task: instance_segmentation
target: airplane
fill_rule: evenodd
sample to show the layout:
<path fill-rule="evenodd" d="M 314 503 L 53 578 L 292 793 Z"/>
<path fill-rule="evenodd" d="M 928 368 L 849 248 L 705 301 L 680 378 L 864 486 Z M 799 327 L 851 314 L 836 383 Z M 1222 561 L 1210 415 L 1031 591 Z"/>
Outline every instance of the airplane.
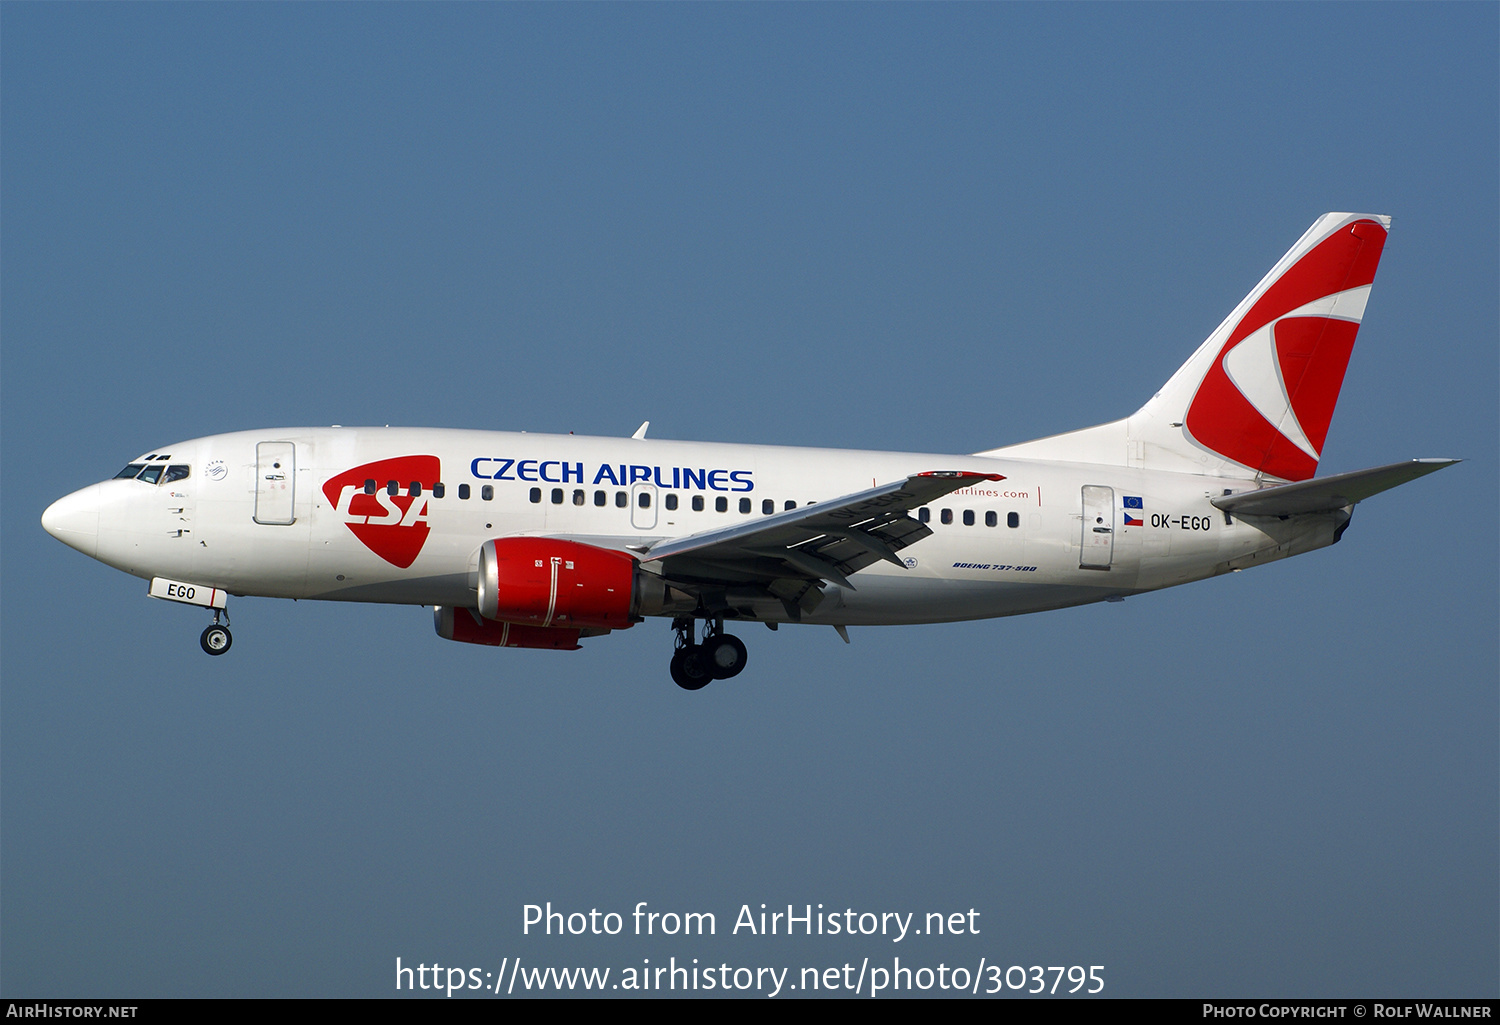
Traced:
<path fill-rule="evenodd" d="M 484 646 L 577 650 L 581 641 L 663 616 L 675 632 L 669 675 L 686 690 L 738 675 L 747 663 L 746 645 L 724 627 L 729 621 L 831 625 L 847 643 L 849 626 L 975 620 L 1108 601 L 1240 570 L 1332 545 L 1344 537 L 1355 503 L 1458 461 L 1422 458 L 1316 479 L 1318 462 L 1391 222 L 1388 216 L 1331 212 L 1319 218 L 1152 398 L 1130 417 L 1081 430 L 967 455 L 792 448 L 647 439 L 648 420 L 630 439 L 439 429 L 325 427 L 242 431 L 155 447 L 114 476 L 56 500 L 41 517 L 47 533 L 100 562 L 149 581 L 149 596 L 213 610 L 199 643 L 210 656 L 229 651 L 228 595 L 430 605 L 440 637 Z"/>

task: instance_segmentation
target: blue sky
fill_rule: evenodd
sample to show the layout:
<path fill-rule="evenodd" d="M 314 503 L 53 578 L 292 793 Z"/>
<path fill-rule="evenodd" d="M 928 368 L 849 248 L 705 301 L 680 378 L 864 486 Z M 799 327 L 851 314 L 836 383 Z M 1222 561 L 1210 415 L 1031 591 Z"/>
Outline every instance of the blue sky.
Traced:
<path fill-rule="evenodd" d="M 389 995 L 402 963 L 639 965 L 644 958 L 818 967 L 899 955 L 916 963 L 1103 964 L 1110 995 L 1498 995 L 1497 539 L 1498 13 L 1494 5 L 6 5 L 0 8 L 0 442 L 4 463 L 0 669 L 0 989 L 6 996 Z M 991 622 L 880 630 L 748 632 L 751 666 L 734 682 L 687 696 L 667 680 L 668 627 L 653 621 L 571 653 L 481 650 L 441 641 L 421 609 L 236 601 L 234 652 L 210 661 L 196 647 L 201 617 L 45 537 L 41 509 L 155 446 L 222 431 L 303 424 L 401 424 L 627 435 L 648 418 L 655 437 L 966 453 L 1116 418 L 1139 407 L 1315 218 L 1329 209 L 1390 214 L 1396 219 L 1321 463 L 1328 473 L 1426 455 L 1467 461 L 1361 506 L 1340 546 L 1262 569 L 1108 605 Z M 981 934 L 915 943 L 725 936 L 742 903 L 885 911 L 980 910 Z M 697 940 L 522 936 L 522 905 L 549 901 L 564 909 L 713 911 L 721 935 Z"/>

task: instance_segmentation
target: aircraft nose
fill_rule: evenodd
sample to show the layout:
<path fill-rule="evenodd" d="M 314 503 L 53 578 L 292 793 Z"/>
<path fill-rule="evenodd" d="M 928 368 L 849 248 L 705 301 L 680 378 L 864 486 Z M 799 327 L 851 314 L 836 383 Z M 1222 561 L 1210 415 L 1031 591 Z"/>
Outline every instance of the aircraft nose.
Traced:
<path fill-rule="evenodd" d="M 95 484 L 68 495 L 51 504 L 44 512 L 41 519 L 42 526 L 53 537 L 91 557 L 97 557 L 98 539 L 98 528 L 101 484 Z"/>

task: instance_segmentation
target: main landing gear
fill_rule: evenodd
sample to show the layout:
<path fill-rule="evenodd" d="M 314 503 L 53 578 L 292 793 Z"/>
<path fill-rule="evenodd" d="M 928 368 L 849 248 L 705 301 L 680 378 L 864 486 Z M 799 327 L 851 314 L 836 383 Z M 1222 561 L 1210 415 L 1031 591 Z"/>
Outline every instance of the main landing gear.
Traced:
<path fill-rule="evenodd" d="M 221 655 L 229 650 L 232 644 L 232 635 L 228 627 L 227 611 L 224 615 L 224 623 L 220 624 L 221 611 L 215 610 L 213 624 L 204 629 L 200 637 L 200 645 L 207 654 L 214 656 Z"/>
<path fill-rule="evenodd" d="M 747 661 L 747 648 L 737 637 L 724 633 L 722 617 L 706 620 L 702 644 L 694 642 L 695 620 L 689 617 L 674 619 L 673 627 L 676 632 L 675 650 L 670 663 L 671 676 L 678 685 L 687 690 L 699 690 L 715 679 L 727 679 L 741 673 Z"/>

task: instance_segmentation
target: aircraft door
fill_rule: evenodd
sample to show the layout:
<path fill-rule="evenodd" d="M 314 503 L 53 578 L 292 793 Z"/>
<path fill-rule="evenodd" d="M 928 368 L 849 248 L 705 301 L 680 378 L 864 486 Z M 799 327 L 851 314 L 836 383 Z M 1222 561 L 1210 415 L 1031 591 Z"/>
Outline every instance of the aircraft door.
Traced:
<path fill-rule="evenodd" d="M 657 489 L 653 483 L 636 482 L 630 489 L 631 523 L 634 528 L 646 530 L 655 528 L 657 521 Z"/>
<path fill-rule="evenodd" d="M 253 519 L 257 524 L 286 525 L 294 523 L 295 445 L 290 442 L 263 442 L 257 444 L 256 498 Z"/>
<path fill-rule="evenodd" d="M 1113 559 L 1114 537 L 1114 505 L 1112 488 L 1100 486 L 1083 486 L 1082 491 L 1082 532 L 1080 568 L 1087 569 L 1109 570 Z"/>

